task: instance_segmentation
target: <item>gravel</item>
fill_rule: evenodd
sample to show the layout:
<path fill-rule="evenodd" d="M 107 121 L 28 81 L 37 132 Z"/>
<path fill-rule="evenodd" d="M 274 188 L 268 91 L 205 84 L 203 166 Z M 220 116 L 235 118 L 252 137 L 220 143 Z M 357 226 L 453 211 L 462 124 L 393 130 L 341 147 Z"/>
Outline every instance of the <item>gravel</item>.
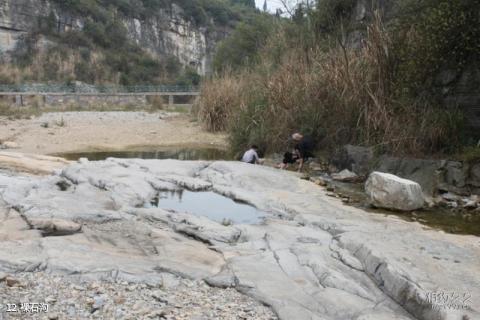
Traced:
<path fill-rule="evenodd" d="M 122 280 L 114 281 L 97 281 L 81 279 L 71 276 L 57 276 L 39 272 L 34 273 L 23 273 L 6 276 L 0 283 L 0 320 L 7 319 L 178 319 L 204 320 L 215 319 L 278 319 L 269 308 L 231 288 L 223 289 L 211 287 L 201 281 L 194 281 L 169 275 L 169 280 L 162 285 L 155 286 L 139 283 L 130 283 Z M 40 310 L 36 312 L 25 312 L 25 308 L 32 310 L 34 306 Z M 19 312 L 6 312 L 16 308 Z M 14 280 L 7 283 L 6 279 Z M 48 304 L 48 311 L 44 310 Z"/>

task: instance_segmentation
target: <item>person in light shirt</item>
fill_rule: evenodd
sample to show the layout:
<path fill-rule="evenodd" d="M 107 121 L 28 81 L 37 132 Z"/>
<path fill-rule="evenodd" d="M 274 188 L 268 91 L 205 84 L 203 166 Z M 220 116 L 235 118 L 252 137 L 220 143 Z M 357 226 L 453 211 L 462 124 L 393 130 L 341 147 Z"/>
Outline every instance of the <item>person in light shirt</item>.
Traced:
<path fill-rule="evenodd" d="M 243 156 L 241 160 L 243 162 L 253 164 L 259 164 L 260 162 L 259 157 L 257 152 L 258 150 L 258 146 L 254 145 L 252 145 L 249 150 L 246 151 Z"/>

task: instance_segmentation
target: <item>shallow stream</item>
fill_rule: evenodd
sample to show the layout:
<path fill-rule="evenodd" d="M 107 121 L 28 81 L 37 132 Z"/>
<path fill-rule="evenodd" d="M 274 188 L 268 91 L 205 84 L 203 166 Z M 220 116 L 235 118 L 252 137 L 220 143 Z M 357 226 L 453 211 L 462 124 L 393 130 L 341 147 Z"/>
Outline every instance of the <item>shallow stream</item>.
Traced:
<path fill-rule="evenodd" d="M 480 236 L 480 214 L 471 212 L 435 207 L 437 208 L 419 210 L 411 212 L 403 212 L 391 211 L 383 209 L 372 208 L 368 203 L 367 197 L 365 193 L 363 184 L 353 183 L 345 183 L 334 181 L 330 181 L 329 186 L 342 196 L 346 196 L 350 198 L 349 204 L 373 213 L 384 215 L 394 215 L 408 221 L 415 221 L 433 228 L 442 230 L 449 233 Z"/>
<path fill-rule="evenodd" d="M 226 150 L 215 148 L 195 148 L 173 147 L 150 147 L 146 148 L 133 148 L 128 150 L 106 151 L 100 151 L 94 150 L 82 152 L 59 153 L 54 155 L 71 160 L 77 160 L 81 158 L 87 158 L 92 161 L 104 160 L 110 157 L 117 158 L 129 158 L 152 159 L 167 159 L 190 160 L 230 160 L 231 158 L 230 153 Z"/>
<path fill-rule="evenodd" d="M 420 210 L 409 213 L 390 211 L 382 209 L 376 209 L 369 206 L 362 184 L 346 183 L 331 181 L 328 185 L 341 195 L 346 196 L 350 199 L 348 204 L 361 208 L 369 212 L 385 215 L 394 215 L 408 221 L 416 221 L 422 224 L 451 233 L 460 234 L 467 234 L 480 236 L 480 214 L 471 213 L 442 208 Z M 162 208 L 204 216 L 221 223 L 260 223 L 264 214 L 253 207 L 242 203 L 236 202 L 211 191 L 203 192 L 193 192 L 185 190 L 175 193 L 161 193 L 155 204 Z M 195 160 L 233 160 L 229 151 L 215 148 L 158 147 L 149 147 L 147 148 L 135 148 L 127 150 L 111 151 L 92 151 L 55 154 L 70 160 L 77 160 L 83 157 L 93 161 L 106 159 L 110 157 L 121 158 L 164 159 Z"/>

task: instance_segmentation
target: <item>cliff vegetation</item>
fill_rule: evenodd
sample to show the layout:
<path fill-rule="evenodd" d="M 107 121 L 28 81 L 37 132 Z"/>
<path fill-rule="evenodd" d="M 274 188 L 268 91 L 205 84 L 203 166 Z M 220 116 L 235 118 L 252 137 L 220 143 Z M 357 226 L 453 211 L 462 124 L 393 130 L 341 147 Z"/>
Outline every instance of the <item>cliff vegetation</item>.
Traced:
<path fill-rule="evenodd" d="M 29 30 L 23 34 L 14 51 L 7 55 L 0 69 L 0 83 L 49 82 L 64 83 L 79 81 L 94 84 L 112 83 L 126 85 L 157 84 L 172 84 L 195 85 L 199 83 L 201 74 L 209 67 L 201 65 L 208 60 L 212 47 L 240 21 L 246 17 L 257 14 L 252 0 L 201 0 L 197 1 L 183 0 L 49 0 L 47 4 L 48 10 L 46 14 L 40 14 L 45 3 L 41 1 L 32 1 L 24 5 L 17 4 L 17 15 L 23 15 L 27 9 L 29 16 L 37 20 Z M 190 59 L 197 61 L 193 64 L 185 60 Z M 171 39 L 166 38 L 165 33 L 170 33 Z M 183 46 L 179 50 L 176 46 Z M 196 55 L 193 59 L 189 55 Z"/>

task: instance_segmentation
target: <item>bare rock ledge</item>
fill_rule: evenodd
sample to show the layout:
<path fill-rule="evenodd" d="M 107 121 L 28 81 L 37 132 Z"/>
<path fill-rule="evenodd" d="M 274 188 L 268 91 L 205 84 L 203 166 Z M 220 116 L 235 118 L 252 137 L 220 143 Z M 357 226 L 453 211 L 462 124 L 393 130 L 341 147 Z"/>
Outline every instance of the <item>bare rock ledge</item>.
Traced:
<path fill-rule="evenodd" d="M 343 205 L 339 199 L 327 197 L 323 188 L 283 171 L 234 162 L 108 159 L 108 161 L 73 163 L 48 176 L 34 176 L 0 173 L 0 273 L 25 277 L 30 273 L 103 282 L 111 280 L 155 286 L 163 282 L 166 275 L 194 282 L 205 280 L 211 285 L 240 292 L 270 307 L 280 319 L 397 320 L 415 319 L 450 320 L 480 319 L 480 239 L 476 237 L 451 235 L 392 217 L 384 217 Z M 244 201 L 270 213 L 261 225 L 224 225 L 186 213 L 167 211 L 146 205 L 163 189 L 177 190 L 179 185 L 195 191 L 209 188 L 219 193 Z M 435 298 L 440 293 L 458 295 L 456 300 L 444 300 Z M 108 298 L 92 297 L 92 304 L 108 305 Z M 67 231 L 62 235 L 51 236 L 51 229 Z"/>

